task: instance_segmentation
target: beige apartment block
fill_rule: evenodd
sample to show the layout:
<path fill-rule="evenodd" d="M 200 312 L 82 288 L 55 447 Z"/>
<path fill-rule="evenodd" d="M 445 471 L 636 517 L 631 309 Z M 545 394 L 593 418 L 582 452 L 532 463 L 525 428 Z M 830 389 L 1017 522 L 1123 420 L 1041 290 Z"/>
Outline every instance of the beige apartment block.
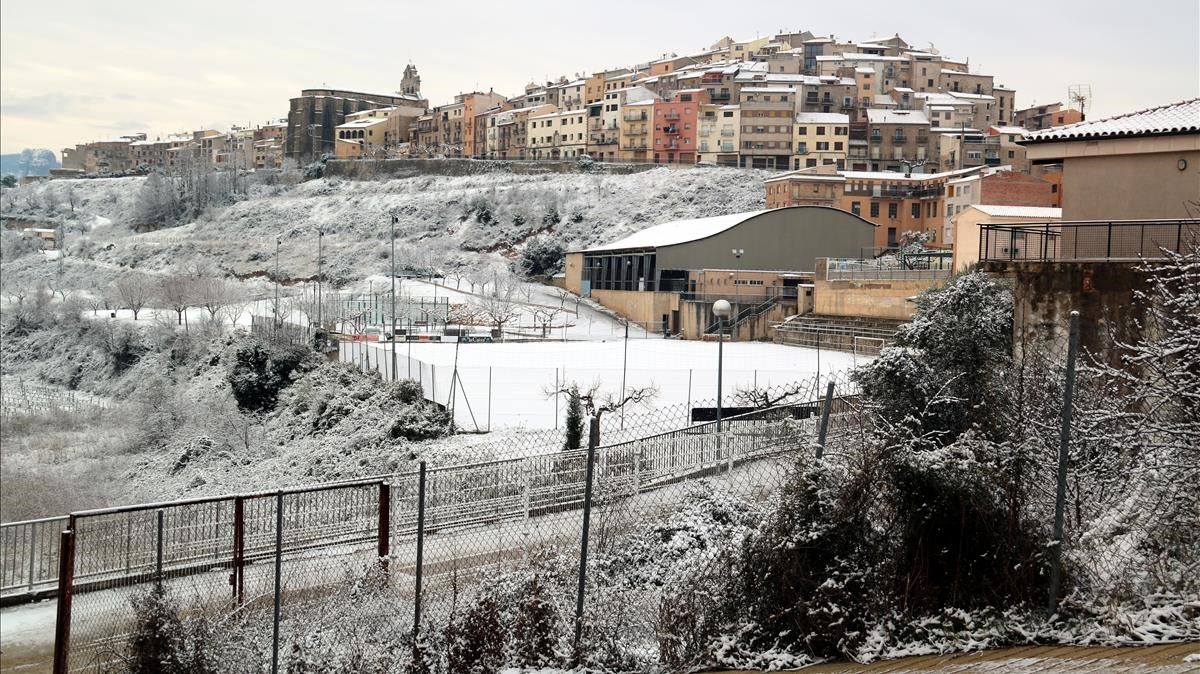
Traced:
<path fill-rule="evenodd" d="M 802 112 L 795 115 L 795 153 L 793 157 L 793 169 L 821 166 L 834 166 L 839 170 L 845 169 L 848 148 L 850 119 L 848 115 L 836 113 L 818 113 Z"/>
<path fill-rule="evenodd" d="M 699 109 L 697 140 L 697 162 L 707 162 L 725 166 L 737 166 L 738 162 L 741 119 L 738 105 L 725 105 L 709 103 L 701 105 Z"/>
<path fill-rule="evenodd" d="M 528 149 L 529 159 L 562 159 L 578 157 L 586 153 L 587 141 L 587 113 L 583 110 L 571 110 L 554 112 L 529 117 L 527 121 Z"/>
<path fill-rule="evenodd" d="M 621 158 L 621 119 L 622 111 L 629 102 L 652 101 L 657 97 L 645 87 L 635 86 L 606 92 L 602 96 L 601 101 L 588 105 L 588 142 L 587 153 L 597 161 L 615 161 Z"/>
<path fill-rule="evenodd" d="M 620 159 L 624 161 L 645 162 L 649 161 L 652 144 L 653 130 L 653 99 L 628 103 L 622 108 L 619 120 L 620 141 L 619 146 Z"/>
<path fill-rule="evenodd" d="M 743 167 L 784 169 L 790 167 L 793 153 L 794 134 L 793 129 L 798 93 L 794 87 L 751 87 L 743 86 L 739 93 L 739 104 L 741 113 L 740 148 L 739 165 Z"/>

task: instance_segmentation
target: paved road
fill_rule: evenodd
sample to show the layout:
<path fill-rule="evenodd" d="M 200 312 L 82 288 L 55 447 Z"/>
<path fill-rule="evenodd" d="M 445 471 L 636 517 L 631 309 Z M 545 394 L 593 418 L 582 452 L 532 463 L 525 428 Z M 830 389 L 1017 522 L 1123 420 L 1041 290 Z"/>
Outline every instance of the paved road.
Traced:
<path fill-rule="evenodd" d="M 1113 648 L 1066 646 L 1036 646 L 1000 649 L 953 655 L 920 656 L 881 661 L 866 665 L 851 663 L 827 663 L 799 670 L 805 673 L 838 674 L 901 674 L 935 672 L 951 672 L 958 674 L 1002 673 L 1007 674 L 1048 674 L 1055 673 L 1088 674 L 1115 672 L 1170 674 L 1200 672 L 1200 642 L 1158 646 Z M 1185 657 L 1196 654 L 1193 662 L 1185 662 Z"/>

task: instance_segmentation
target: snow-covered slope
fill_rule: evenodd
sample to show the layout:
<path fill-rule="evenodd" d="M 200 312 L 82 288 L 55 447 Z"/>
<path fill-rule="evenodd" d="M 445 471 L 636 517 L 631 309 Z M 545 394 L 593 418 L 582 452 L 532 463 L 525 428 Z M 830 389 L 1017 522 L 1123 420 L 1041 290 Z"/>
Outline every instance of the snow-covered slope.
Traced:
<path fill-rule="evenodd" d="M 316 274 L 317 229 L 325 231 L 326 275 L 349 280 L 385 270 L 390 218 L 397 215 L 397 258 L 423 266 L 430 250 L 440 259 L 474 260 L 476 253 L 511 257 L 529 238 L 548 235 L 569 248 L 614 240 L 661 222 L 762 209 L 764 172 L 718 168 L 663 168 L 630 175 L 571 174 L 533 175 L 492 174 L 457 177 L 437 176 L 365 181 L 323 178 L 291 186 L 254 186 L 249 198 L 210 212 L 184 226 L 136 235 L 126 226 L 143 179 L 59 181 L 20 188 L 5 196 L 5 213 L 63 218 L 92 229 L 95 240 L 87 252 L 98 262 L 149 269 L 161 268 L 197 255 L 212 256 L 220 266 L 243 277 L 264 274 L 274 263 L 275 238 L 281 238 L 280 268 L 284 276 L 301 279 Z M 68 189 L 77 195 L 76 214 L 70 218 L 65 207 Z"/>

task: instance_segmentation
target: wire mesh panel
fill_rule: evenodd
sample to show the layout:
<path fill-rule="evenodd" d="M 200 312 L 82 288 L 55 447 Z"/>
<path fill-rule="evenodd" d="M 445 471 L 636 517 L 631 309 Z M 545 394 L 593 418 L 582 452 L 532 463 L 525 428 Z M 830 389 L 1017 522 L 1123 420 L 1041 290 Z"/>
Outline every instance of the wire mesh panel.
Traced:
<path fill-rule="evenodd" d="M 68 517 L 56 517 L 0 524 L 0 595 L 5 597 L 29 594 L 42 590 L 52 589 L 57 585 L 60 533 L 67 525 Z"/>

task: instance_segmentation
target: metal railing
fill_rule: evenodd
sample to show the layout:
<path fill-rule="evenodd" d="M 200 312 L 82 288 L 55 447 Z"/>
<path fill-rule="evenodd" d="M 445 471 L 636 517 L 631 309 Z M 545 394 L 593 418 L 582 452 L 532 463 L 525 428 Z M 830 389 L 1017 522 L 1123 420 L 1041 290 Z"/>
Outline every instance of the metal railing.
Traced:
<path fill-rule="evenodd" d="M 1162 257 L 1164 251 L 1179 253 L 1196 247 L 1200 241 L 1200 223 L 1195 220 L 1174 219 L 1146 220 L 1083 221 L 1055 221 L 1015 224 L 980 224 L 979 261 L 1056 261 L 1131 260 Z"/>
<path fill-rule="evenodd" d="M 919 256 L 916 261 L 904 256 L 887 256 L 874 259 L 842 258 L 828 258 L 826 264 L 826 281 L 853 280 L 937 280 L 949 278 L 953 272 L 953 263 L 952 258 L 940 256 Z"/>
<path fill-rule="evenodd" d="M 59 552 L 59 535 L 68 522 L 68 516 L 54 517 L 0 524 L 0 604 L 5 604 L 4 599 L 15 596 L 35 597 L 40 592 L 48 590 L 52 591 L 57 587 Z"/>

